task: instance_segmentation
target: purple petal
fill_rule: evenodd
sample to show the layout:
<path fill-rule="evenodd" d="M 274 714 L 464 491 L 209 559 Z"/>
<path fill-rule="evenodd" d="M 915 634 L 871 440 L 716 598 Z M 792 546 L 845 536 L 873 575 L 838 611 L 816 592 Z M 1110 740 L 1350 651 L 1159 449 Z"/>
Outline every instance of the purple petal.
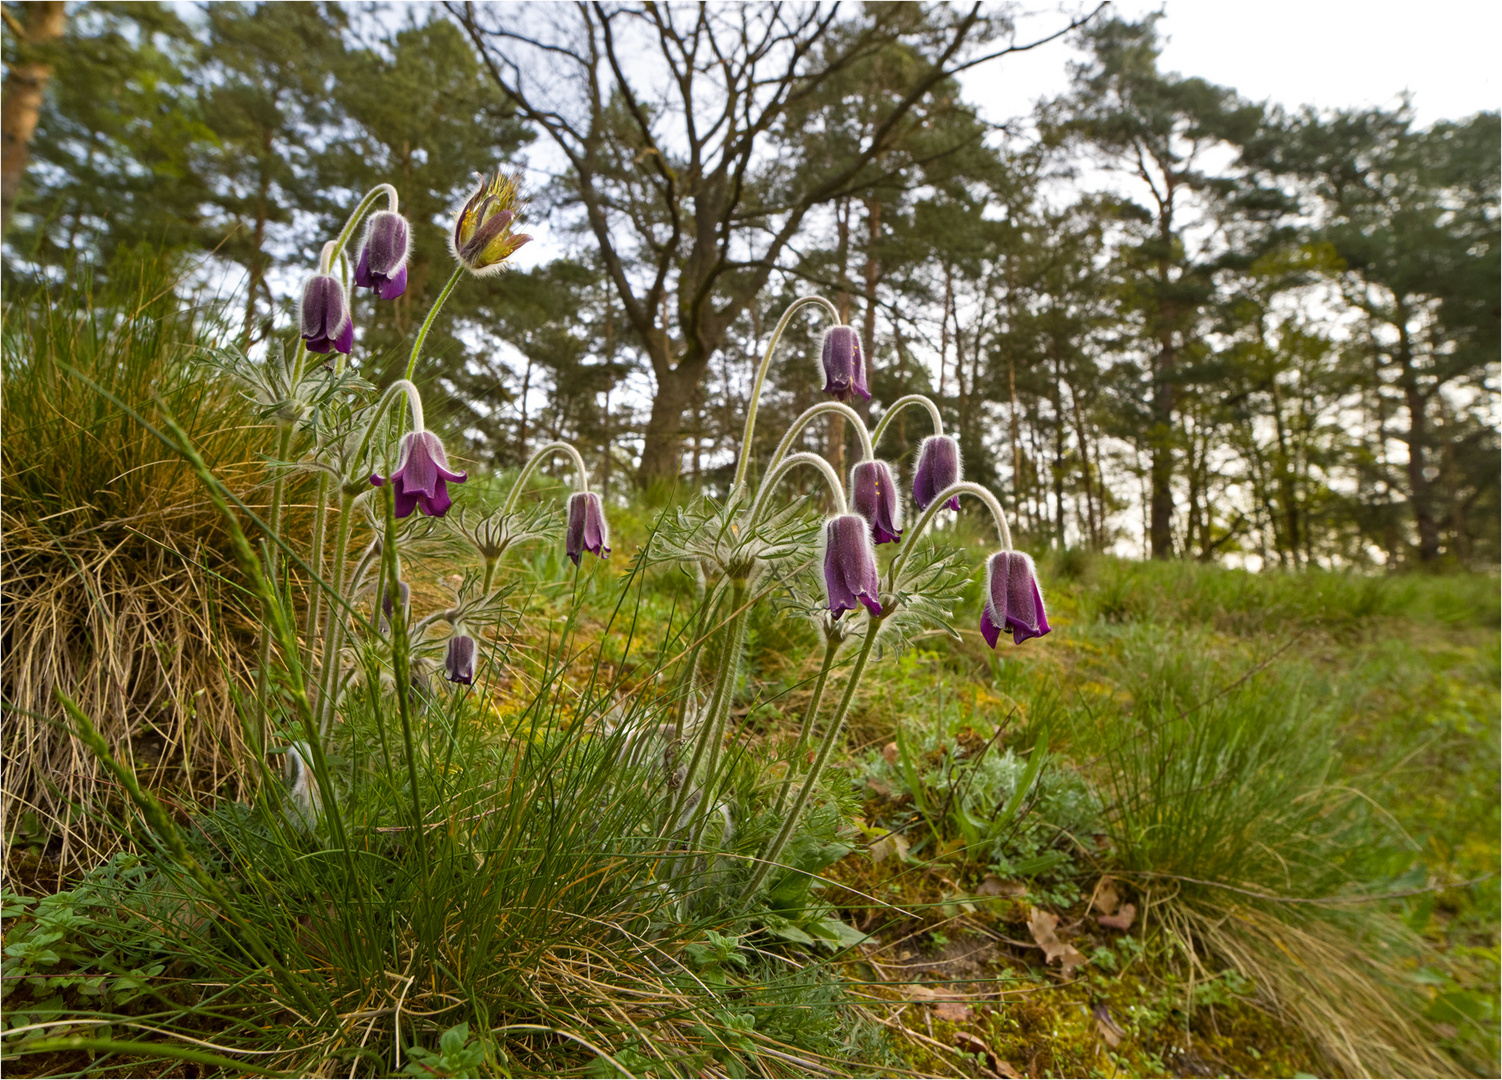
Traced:
<path fill-rule="evenodd" d="M 983 606 L 980 627 L 980 631 L 990 647 L 994 650 L 1000 637 L 1001 630 L 992 619 L 989 604 Z"/>
<path fill-rule="evenodd" d="M 354 274 L 354 282 L 358 287 L 375 288 L 377 284 L 370 271 L 370 252 L 368 246 L 361 250 Z"/>
<path fill-rule="evenodd" d="M 407 283 L 407 268 L 404 262 L 392 275 L 383 279 L 377 286 L 377 292 L 382 300 L 393 300 L 404 293 Z"/>

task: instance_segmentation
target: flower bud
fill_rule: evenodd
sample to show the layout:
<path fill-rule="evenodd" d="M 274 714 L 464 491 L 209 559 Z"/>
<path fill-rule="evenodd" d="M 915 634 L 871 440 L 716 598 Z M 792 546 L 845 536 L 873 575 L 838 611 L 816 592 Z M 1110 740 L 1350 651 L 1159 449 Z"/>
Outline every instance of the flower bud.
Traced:
<path fill-rule="evenodd" d="M 336 277 L 326 274 L 317 274 L 310 277 L 305 284 L 300 307 L 301 336 L 306 341 L 308 352 L 323 354 L 337 351 L 349 355 L 353 341 L 353 325 L 343 285 Z"/>
<path fill-rule="evenodd" d="M 946 435 L 933 435 L 924 439 L 920 446 L 913 484 L 914 503 L 920 511 L 926 509 L 940 492 L 960 481 L 962 474 L 960 451 L 956 439 Z M 959 497 L 953 496 L 946 505 L 957 512 L 960 508 Z"/>
<path fill-rule="evenodd" d="M 987 563 L 986 597 L 981 620 L 981 633 L 994 650 L 1002 630 L 1012 631 L 1015 645 L 1034 637 L 1040 637 L 1050 632 L 1040 588 L 1037 581 L 1033 561 L 1027 554 L 1014 551 L 1002 551 L 993 555 Z"/>
<path fill-rule="evenodd" d="M 468 686 L 473 684 L 476 641 L 467 634 L 456 634 L 448 639 L 445 657 L 445 668 L 446 678 L 450 681 Z"/>
<path fill-rule="evenodd" d="M 450 472 L 442 443 L 431 431 L 412 431 L 404 437 L 399 454 L 398 465 L 389 478 L 394 488 L 396 517 L 405 518 L 418 508 L 425 516 L 442 517 L 453 504 L 447 490 L 447 483 L 461 483 L 467 481 L 467 473 Z M 379 487 L 388 481 L 373 473 L 371 483 Z"/>
<path fill-rule="evenodd" d="M 860 462 L 853 467 L 851 477 L 852 509 L 869 523 L 876 544 L 899 541 L 901 532 L 901 505 L 888 463 L 873 460 Z"/>
<path fill-rule="evenodd" d="M 870 400 L 859 336 L 853 327 L 841 325 L 829 328 L 824 335 L 822 347 L 822 359 L 826 380 L 825 392 L 840 401 L 847 401 L 857 395 L 866 400 Z"/>
<path fill-rule="evenodd" d="M 382 615 L 379 624 L 382 633 L 390 632 L 394 606 L 393 601 L 392 591 L 389 585 L 383 591 L 381 606 Z M 405 614 L 409 614 L 410 602 L 410 586 L 405 582 L 398 581 L 397 592 Z"/>
<path fill-rule="evenodd" d="M 837 620 L 846 610 L 854 610 L 858 602 L 864 605 L 872 615 L 880 615 L 879 578 L 870 528 L 864 518 L 854 513 L 832 516 L 826 523 L 823 558 L 825 582 L 829 609 Z"/>
<path fill-rule="evenodd" d="M 607 557 L 610 551 L 608 531 L 599 496 L 592 492 L 577 492 L 570 496 L 567 508 L 567 525 L 565 541 L 566 555 L 578 566 L 582 553 L 587 550 L 602 558 Z"/>
<path fill-rule="evenodd" d="M 482 180 L 478 190 L 468 201 L 457 217 L 450 244 L 453 255 L 469 272 L 482 276 L 499 272 L 504 262 L 518 249 L 533 238 L 529 235 L 512 232 L 521 208 L 520 173 L 507 174 L 498 168 L 493 179 Z"/>
<path fill-rule="evenodd" d="M 407 261 L 410 250 L 410 232 L 408 222 L 401 214 L 390 211 L 379 211 L 369 216 L 360 254 L 354 274 L 354 281 L 357 286 L 373 289 L 382 300 L 393 300 L 404 292 L 407 281 Z"/>

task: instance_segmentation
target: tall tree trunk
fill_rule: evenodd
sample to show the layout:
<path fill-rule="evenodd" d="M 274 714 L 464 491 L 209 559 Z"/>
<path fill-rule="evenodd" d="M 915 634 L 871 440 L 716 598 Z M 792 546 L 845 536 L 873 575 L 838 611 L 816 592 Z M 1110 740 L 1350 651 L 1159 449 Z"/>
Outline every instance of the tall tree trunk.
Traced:
<path fill-rule="evenodd" d="M 53 70 L 52 65 L 40 59 L 47 45 L 61 39 L 65 25 L 65 9 L 62 0 L 45 0 L 16 6 L 23 12 L 24 22 L 17 21 L 8 8 L 4 17 L 17 38 L 16 59 L 6 74 L 0 106 L 0 234 L 8 227 L 29 156 L 29 148 L 37 125 L 45 91 Z"/>
<path fill-rule="evenodd" d="M 1419 537 L 1419 557 L 1421 562 L 1432 564 L 1440 557 L 1440 540 L 1438 527 L 1433 511 L 1433 495 L 1431 482 L 1426 475 L 1426 454 L 1429 444 L 1427 413 L 1427 398 L 1419 387 L 1413 362 L 1412 343 L 1407 326 L 1406 307 L 1399 304 L 1397 324 L 1399 339 L 1395 357 L 1399 365 L 1399 380 L 1409 417 L 1409 426 L 1405 441 L 1408 447 L 1407 471 L 1410 489 L 1410 500 Z"/>
<path fill-rule="evenodd" d="M 1084 493 L 1086 506 L 1087 544 L 1091 549 L 1098 550 L 1101 546 L 1101 534 L 1096 511 L 1090 446 L 1077 392 L 1071 387 L 1072 410 L 1080 449 Z"/>
<path fill-rule="evenodd" d="M 660 356 L 654 364 L 657 386 L 644 435 L 643 451 L 638 471 L 638 481 L 644 486 L 658 480 L 669 480 L 679 474 L 682 466 L 683 420 L 707 366 L 707 358 L 685 357 L 672 367 Z M 660 343 L 655 347 L 666 350 L 666 343 Z"/>

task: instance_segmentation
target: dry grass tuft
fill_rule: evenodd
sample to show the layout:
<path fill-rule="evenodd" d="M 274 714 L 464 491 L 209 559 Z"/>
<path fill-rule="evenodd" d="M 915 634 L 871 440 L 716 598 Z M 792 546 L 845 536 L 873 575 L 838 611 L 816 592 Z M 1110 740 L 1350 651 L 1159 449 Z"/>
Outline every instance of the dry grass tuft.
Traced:
<path fill-rule="evenodd" d="M 245 402 L 219 380 L 203 378 L 191 363 L 196 352 L 221 340 L 212 316 L 182 308 L 162 267 L 146 266 L 101 285 L 82 279 L 44 295 L 21 295 L 4 309 L 0 481 L 3 485 L 0 679 L 6 881 L 17 880 L 16 853 L 32 861 L 27 877 L 58 881 L 108 854 L 120 841 L 102 811 L 113 798 L 97 761 L 58 721 L 55 688 L 74 697 L 144 781 L 182 801 L 234 794 L 247 757 L 232 688 L 243 679 L 252 632 L 233 592 L 231 562 L 218 517 L 188 468 L 149 432 L 83 380 L 81 374 L 148 418 L 169 410 L 187 429 L 225 481 L 242 492 L 261 482 L 266 470 L 255 449 L 263 440 Z"/>

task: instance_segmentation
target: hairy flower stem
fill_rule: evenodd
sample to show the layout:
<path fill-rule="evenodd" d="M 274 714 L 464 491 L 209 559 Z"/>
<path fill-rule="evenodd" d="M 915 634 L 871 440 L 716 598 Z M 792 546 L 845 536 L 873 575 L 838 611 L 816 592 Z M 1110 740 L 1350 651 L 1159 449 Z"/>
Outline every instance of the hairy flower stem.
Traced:
<path fill-rule="evenodd" d="M 750 608 L 734 617 L 728 631 L 726 645 L 727 655 L 722 658 L 715 694 L 709 708 L 706 725 L 710 732 L 707 761 L 703 772 L 702 795 L 693 813 L 688 850 L 691 854 L 701 850 L 703 834 L 712 812 L 719 789 L 721 756 L 726 726 L 733 702 L 736 679 L 744 646 Z M 744 583 L 738 581 L 732 609 L 738 608 L 745 591 Z M 691 790 L 686 777 L 683 790 Z"/>
<path fill-rule="evenodd" d="M 695 620 L 691 638 L 693 642 L 686 660 L 678 688 L 679 701 L 674 730 L 674 741 L 683 739 L 687 713 L 695 698 L 698 673 L 706 629 L 718 608 L 727 583 L 723 579 L 718 581 L 707 597 L 700 591 L 701 607 Z"/>
<path fill-rule="evenodd" d="M 899 550 L 890 567 L 888 580 L 894 587 L 899 578 L 900 572 L 909 555 L 936 515 L 952 497 L 967 495 L 980 499 L 991 512 L 1003 550 L 1012 550 L 1012 543 L 1009 528 L 1004 511 L 995 496 L 988 489 L 972 482 L 960 481 L 941 491 L 919 518 L 915 526 L 906 531 Z"/>
<path fill-rule="evenodd" d="M 774 807 L 774 813 L 781 813 L 787 795 L 790 789 L 796 764 L 803 756 L 824 692 L 828 676 L 841 643 L 832 639 L 826 642 L 825 652 L 820 670 L 816 679 L 811 697 L 805 713 L 794 749 L 789 761 L 787 773 L 781 785 Z"/>
<path fill-rule="evenodd" d="M 844 416 L 852 425 L 862 446 L 863 460 L 871 460 L 874 456 L 874 441 L 859 414 L 847 405 L 832 400 L 813 405 L 793 421 L 781 440 L 767 466 L 769 476 L 790 451 L 794 441 L 807 425 L 820 415 L 829 414 Z"/>
<path fill-rule="evenodd" d="M 575 447 L 565 442 L 551 442 L 539 448 L 527 461 L 511 487 L 501 512 L 503 517 L 510 515 L 524 490 L 526 482 L 532 473 L 550 456 L 555 453 L 564 453 L 570 457 L 575 467 L 578 491 L 588 491 L 588 472 L 581 456 Z"/>
<path fill-rule="evenodd" d="M 865 638 L 848 678 L 843 696 L 829 726 L 814 762 L 779 831 L 741 895 L 741 901 L 749 900 L 761 886 L 781 855 L 793 833 L 800 817 L 827 763 L 833 747 L 841 731 L 881 625 L 881 618 L 872 618 Z"/>
<path fill-rule="evenodd" d="M 839 312 L 830 301 L 818 296 L 809 296 L 796 299 L 783 313 L 772 334 L 752 385 L 734 480 L 730 489 L 732 494 L 744 483 L 749 464 L 759 397 L 767 374 L 773 353 L 780 338 L 794 313 L 802 306 L 812 304 L 822 305 L 837 326 L 840 321 Z"/>
<path fill-rule="evenodd" d="M 465 268 L 461 265 L 456 267 L 453 273 L 438 296 L 420 328 L 411 352 L 404 376 L 405 380 L 411 380 L 425 339 L 438 313 L 459 281 Z"/>
<path fill-rule="evenodd" d="M 895 401 L 886 409 L 877 425 L 870 433 L 870 440 L 873 445 L 878 443 L 887 426 L 906 408 L 912 406 L 921 406 L 930 414 L 934 435 L 942 435 L 944 431 L 941 414 L 935 403 L 925 395 L 913 394 L 902 397 Z"/>
<path fill-rule="evenodd" d="M 672 801 L 668 822 L 669 830 L 675 830 L 697 779 L 707 751 L 711 762 L 718 759 L 718 748 L 714 745 L 719 711 L 723 700 L 729 697 L 739 659 L 740 648 L 749 611 L 740 611 L 748 585 L 744 579 L 736 579 L 732 585 L 731 608 L 733 614 L 725 632 L 719 668 L 710 702 L 700 720 L 700 730 L 682 782 Z M 701 798 L 700 811 L 705 810 Z"/>
<path fill-rule="evenodd" d="M 336 700 L 340 650 L 346 612 L 331 605 L 330 616 L 324 628 L 323 665 L 318 706 L 318 732 L 321 739 L 326 737 L 332 725 Z M 335 597 L 347 604 L 352 602 L 353 596 L 346 596 L 346 575 L 348 546 L 353 524 L 353 496 L 347 492 L 341 492 L 339 518 L 333 553 L 332 572 Z"/>
<path fill-rule="evenodd" d="M 424 837 L 422 826 L 423 820 L 415 758 L 415 749 L 411 718 L 410 692 L 411 688 L 410 651 L 406 605 L 402 603 L 396 587 L 399 577 L 397 557 L 395 502 L 391 485 L 386 485 L 381 492 L 384 521 L 384 540 L 382 550 L 383 575 L 390 584 L 393 600 L 390 619 L 391 633 L 392 667 L 412 799 L 414 835 L 420 858 L 425 860 L 423 851 Z M 374 605 L 379 609 L 381 600 L 378 594 Z"/>
<path fill-rule="evenodd" d="M 316 640 L 320 624 L 323 589 L 323 564 L 328 497 L 329 476 L 321 473 L 317 485 L 310 551 L 310 577 L 308 607 L 304 637 L 304 670 L 311 672 L 314 666 Z"/>
<path fill-rule="evenodd" d="M 280 466 L 289 456 L 293 432 L 292 424 L 286 421 L 279 423 L 278 447 L 276 462 L 278 471 L 273 483 L 269 518 L 270 536 L 263 547 L 268 580 L 273 588 L 280 592 L 278 559 L 279 549 L 276 541 L 281 535 L 282 506 L 285 492 L 285 475 Z M 266 700 L 269 688 L 269 669 L 271 653 L 271 637 L 264 623 L 260 637 L 256 689 L 258 746 L 257 753 L 264 754 L 268 736 Z M 300 357 L 294 368 L 301 368 Z"/>

